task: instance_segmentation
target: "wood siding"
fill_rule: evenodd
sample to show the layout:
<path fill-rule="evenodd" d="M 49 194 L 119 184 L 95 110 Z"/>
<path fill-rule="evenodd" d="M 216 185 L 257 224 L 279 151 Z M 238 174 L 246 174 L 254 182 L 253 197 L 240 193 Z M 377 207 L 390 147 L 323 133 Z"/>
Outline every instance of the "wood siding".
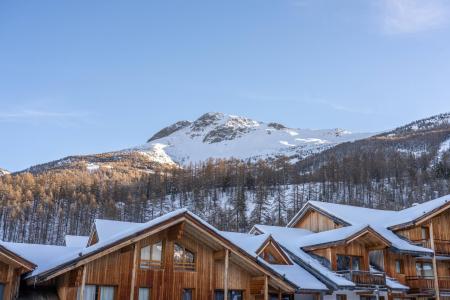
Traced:
<path fill-rule="evenodd" d="M 301 228 L 309 230 L 315 232 L 320 232 L 334 229 L 342 227 L 341 225 L 336 223 L 335 221 L 321 213 L 311 209 L 300 219 L 291 227 L 297 228 Z"/>
<path fill-rule="evenodd" d="M 220 250 L 211 247 L 206 243 L 186 234 L 174 238 L 169 229 L 160 233 L 141 240 L 134 244 L 113 252 L 86 264 L 86 285 L 114 286 L 116 299 L 129 299 L 131 291 L 134 247 L 138 247 L 139 251 L 135 276 L 134 299 L 138 299 L 138 291 L 141 287 L 151 288 L 151 300 L 168 300 L 181 299 L 183 288 L 193 289 L 193 299 L 200 300 L 213 299 L 214 291 L 224 289 L 224 260 L 214 255 Z M 228 290 L 240 290 L 244 292 L 244 299 L 253 300 L 257 295 L 251 293 L 252 279 L 262 275 L 255 271 L 251 271 L 244 268 L 233 255 L 230 255 L 228 274 Z M 76 299 L 77 290 L 81 283 L 81 267 L 60 276 L 57 281 L 59 299 L 66 300 Z M 140 268 L 140 247 L 159 242 L 163 242 L 163 253 L 160 267 L 145 269 Z M 195 271 L 174 270 L 174 261 L 173 256 L 175 243 L 179 244 L 195 254 Z"/>

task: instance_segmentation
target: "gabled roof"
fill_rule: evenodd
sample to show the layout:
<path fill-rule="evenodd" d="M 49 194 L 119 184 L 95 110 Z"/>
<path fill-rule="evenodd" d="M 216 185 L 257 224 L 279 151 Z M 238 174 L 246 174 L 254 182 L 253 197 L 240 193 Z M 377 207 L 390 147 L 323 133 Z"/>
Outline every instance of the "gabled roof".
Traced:
<path fill-rule="evenodd" d="M 101 219 L 94 219 L 94 227 L 99 241 L 106 240 L 112 237 L 119 232 L 127 230 L 131 230 L 134 228 L 138 228 L 143 223 L 128 222 L 111 220 Z"/>
<path fill-rule="evenodd" d="M 345 241 L 353 237 L 357 237 L 359 233 L 369 230 L 382 236 L 393 247 L 398 247 L 405 251 L 407 250 L 416 253 L 420 253 L 424 255 L 432 255 L 432 250 L 412 245 L 385 228 L 375 228 L 365 225 L 360 225 L 344 227 L 328 231 L 317 233 L 302 229 L 292 228 L 277 226 L 255 225 L 250 232 L 257 232 L 271 235 L 289 254 L 294 256 L 294 261 L 327 284 L 339 288 L 354 288 L 355 284 L 342 277 L 321 264 L 317 259 L 302 249 L 312 245 L 317 245 L 340 241 Z M 393 289 L 402 290 L 409 289 L 392 279 L 387 278 L 387 286 Z"/>
<path fill-rule="evenodd" d="M 377 223 L 381 220 L 388 219 L 394 217 L 396 213 L 395 211 L 373 209 L 349 205 L 317 201 L 308 201 L 296 215 L 290 221 L 287 226 L 290 227 L 294 225 L 304 215 L 311 209 L 319 212 L 329 217 L 339 224 L 346 226 L 350 225 L 367 224 Z"/>
<path fill-rule="evenodd" d="M 295 263 L 290 265 L 270 264 L 258 256 L 258 250 L 268 241 L 272 239 L 272 236 L 268 234 L 261 234 L 257 235 L 231 232 L 221 232 L 234 243 L 239 245 L 252 255 L 257 259 L 268 266 L 296 285 L 298 289 L 305 291 L 311 290 L 312 291 L 328 291 L 327 286 L 305 269 Z M 288 256 L 285 252 L 284 255 Z"/>
<path fill-rule="evenodd" d="M 29 269 L 34 271 L 29 275 L 35 274 L 39 272 L 43 269 L 53 260 L 57 257 L 63 256 L 78 250 L 80 248 L 72 247 L 50 245 L 34 244 L 22 243 L 4 242 L 0 242 L 0 245 L 5 248 L 19 256 L 33 266 Z"/>
<path fill-rule="evenodd" d="M 328 246 L 332 244 L 347 243 L 352 241 L 365 234 L 370 233 L 376 236 L 381 243 L 387 247 L 391 246 L 391 242 L 385 238 L 368 225 L 357 225 L 355 226 L 351 226 L 343 227 L 336 229 L 317 233 L 303 237 L 299 242 L 299 246 L 304 249 L 321 246 Z"/>
<path fill-rule="evenodd" d="M 255 225 L 258 231 L 262 231 L 266 234 L 270 234 L 282 247 L 291 257 L 294 261 L 297 264 L 312 274 L 327 285 L 335 289 L 342 288 L 354 288 L 355 284 L 352 282 L 337 274 L 321 264 L 319 261 L 310 255 L 299 246 L 300 241 L 304 238 L 309 236 L 308 231 L 301 229 L 295 229 L 277 226 L 259 225 Z M 310 235 L 315 235 L 312 231 Z"/>
<path fill-rule="evenodd" d="M 396 229 L 409 226 L 419 222 L 426 218 L 437 214 L 450 207 L 450 194 L 442 197 L 419 204 L 410 207 L 397 212 L 395 218 L 389 222 L 387 226 L 392 229 Z"/>
<path fill-rule="evenodd" d="M 179 209 L 145 223 L 132 223 L 124 229 L 120 231 L 108 229 L 106 236 L 100 233 L 99 241 L 91 246 L 77 249 L 65 255 L 55 256 L 27 278 L 30 280 L 41 281 L 48 280 L 90 261 L 107 250 L 110 251 L 121 248 L 149 235 L 153 234 L 183 222 L 187 222 L 191 225 L 202 230 L 206 233 L 215 237 L 217 241 L 229 248 L 238 255 L 247 258 L 249 263 L 263 271 L 269 273 L 272 279 L 294 290 L 299 286 L 287 278 L 283 277 L 286 274 L 277 272 L 277 266 L 269 264 L 257 256 L 253 247 L 263 242 L 264 238 L 246 234 L 233 234 L 220 231 L 186 209 Z M 320 292 L 328 289 L 317 280 L 310 288 L 320 286 Z M 110 227 L 113 224 L 107 221 Z M 99 232 L 103 232 L 101 228 Z"/>
<path fill-rule="evenodd" d="M 315 210 L 330 218 L 339 224 L 345 226 L 363 224 L 373 224 L 391 229 L 397 229 L 409 226 L 419 222 L 424 219 L 440 212 L 450 207 L 450 194 L 442 197 L 419 204 L 413 206 L 399 211 L 374 209 L 349 205 L 317 201 L 308 201 L 296 215 L 291 220 L 287 226 L 292 227 L 310 210 Z"/>
<path fill-rule="evenodd" d="M 66 235 L 65 238 L 65 246 L 68 247 L 86 247 L 88 242 L 89 236 L 84 236 L 70 235 Z"/>

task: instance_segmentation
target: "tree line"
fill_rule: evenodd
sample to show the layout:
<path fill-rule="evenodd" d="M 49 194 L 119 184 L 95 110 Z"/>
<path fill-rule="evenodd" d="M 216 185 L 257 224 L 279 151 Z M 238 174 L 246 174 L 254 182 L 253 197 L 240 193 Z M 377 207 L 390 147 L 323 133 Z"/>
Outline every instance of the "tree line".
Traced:
<path fill-rule="evenodd" d="M 385 209 L 399 209 L 450 193 L 450 156 L 448 152 L 438 161 L 433 161 L 435 153 L 426 152 L 419 155 L 397 151 L 369 151 L 354 151 L 349 155 L 340 156 L 332 151 L 326 155 L 326 159 L 313 158 L 294 164 L 286 157 L 270 161 L 247 162 L 236 160 L 212 160 L 179 168 L 175 167 L 144 172 L 131 169 L 127 171 L 102 168 L 92 172 L 82 168 L 53 170 L 40 173 L 19 173 L 0 177 L 0 236 L 2 240 L 44 243 L 62 244 L 65 234 L 88 235 L 95 217 L 127 221 L 144 222 L 180 207 L 186 207 L 220 229 L 245 232 L 254 224 L 259 223 L 283 226 L 309 200 L 325 201 Z"/>

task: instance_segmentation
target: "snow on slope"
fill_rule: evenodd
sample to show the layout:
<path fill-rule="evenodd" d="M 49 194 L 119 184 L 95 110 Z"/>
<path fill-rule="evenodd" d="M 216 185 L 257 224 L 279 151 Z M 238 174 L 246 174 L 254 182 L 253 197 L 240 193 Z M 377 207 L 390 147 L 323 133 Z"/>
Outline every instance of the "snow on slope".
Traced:
<path fill-rule="evenodd" d="M 277 123 L 265 123 L 238 116 L 228 115 L 221 113 L 206 113 L 194 122 L 186 121 L 180 121 L 163 129 L 150 138 L 146 144 L 125 151 L 136 151 L 162 162 L 186 164 L 202 161 L 212 158 L 258 159 L 271 158 L 284 155 L 293 158 L 300 159 L 327 149 L 338 144 L 368 137 L 372 135 L 365 133 L 353 133 L 339 129 L 324 130 L 298 129 L 289 128 Z"/>
<path fill-rule="evenodd" d="M 0 176 L 1 176 L 5 175 L 10 174 L 7 170 L 0 168 Z"/>

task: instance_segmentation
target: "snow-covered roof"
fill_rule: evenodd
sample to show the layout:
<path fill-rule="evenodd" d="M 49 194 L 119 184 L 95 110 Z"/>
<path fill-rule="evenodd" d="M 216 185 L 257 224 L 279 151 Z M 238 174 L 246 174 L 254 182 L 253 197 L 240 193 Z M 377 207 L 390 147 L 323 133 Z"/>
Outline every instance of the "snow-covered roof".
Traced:
<path fill-rule="evenodd" d="M 439 209 L 450 202 L 450 194 L 442 197 L 419 204 L 413 206 L 399 211 L 374 209 L 349 205 L 317 201 L 308 201 L 305 205 L 294 217 L 289 223 L 288 226 L 293 226 L 300 216 L 301 216 L 311 207 L 312 207 L 329 215 L 350 225 L 369 224 L 387 228 L 410 223 Z"/>
<path fill-rule="evenodd" d="M 294 284 L 300 289 L 307 290 L 328 290 L 328 288 L 319 280 L 310 273 L 300 266 L 296 264 L 289 265 L 271 264 L 262 259 L 258 259 L 263 263 L 284 277 L 289 281 Z M 248 253 L 256 258 L 259 258 L 256 252 L 271 236 L 270 234 L 263 234 L 255 235 L 242 233 L 228 232 L 221 231 L 222 235 L 234 243 L 238 245 Z"/>
<path fill-rule="evenodd" d="M 378 223 L 383 220 L 393 218 L 397 212 L 393 211 L 385 210 L 374 209 L 349 205 L 317 201 L 308 201 L 304 207 L 297 213 L 289 224 L 292 225 L 303 212 L 311 206 L 325 213 L 352 225 L 363 224 L 367 224 Z"/>
<path fill-rule="evenodd" d="M 255 224 L 253 227 L 252 232 L 255 229 L 260 232 L 264 233 L 282 235 L 286 235 L 287 237 L 292 236 L 297 236 L 295 237 L 310 235 L 310 234 L 314 234 L 314 232 L 304 229 L 298 228 L 285 227 L 277 226 L 264 225 L 260 224 Z"/>
<path fill-rule="evenodd" d="M 104 233 L 111 234 L 108 238 L 101 239 L 95 244 L 91 246 L 83 248 L 80 248 L 74 251 L 66 251 L 65 255 L 53 256 L 52 259 L 48 259 L 47 261 L 43 260 L 43 264 L 39 265 L 39 270 L 35 270 L 29 277 L 34 276 L 38 276 L 45 272 L 49 271 L 93 253 L 109 246 L 133 234 L 159 224 L 174 217 L 178 216 L 187 212 L 187 209 L 183 208 L 171 212 L 145 223 L 139 223 L 135 226 L 129 227 L 120 231 L 114 229 L 103 231 Z M 67 249 L 70 247 L 63 247 Z"/>
<path fill-rule="evenodd" d="M 36 244 L 22 243 L 4 242 L 0 242 L 0 245 L 13 252 L 37 266 L 34 270 L 29 276 L 42 272 L 51 261 L 58 257 L 64 256 L 70 253 L 73 253 L 82 248 L 78 247 L 71 247 L 51 245 Z"/>
<path fill-rule="evenodd" d="M 266 234 L 270 234 L 278 244 L 279 244 L 292 255 L 298 258 L 302 263 L 301 267 L 310 269 L 316 272 L 316 275 L 320 274 L 322 276 L 327 280 L 338 286 L 345 287 L 355 287 L 354 283 L 346 279 L 342 276 L 332 271 L 324 266 L 316 259 L 301 249 L 300 245 L 302 239 L 315 235 L 314 233 L 307 234 L 310 231 L 299 229 L 295 229 L 277 226 L 259 225 L 255 225 L 260 232 L 264 232 Z M 295 234 L 297 231 L 298 235 Z"/>
<path fill-rule="evenodd" d="M 368 230 L 370 229 L 381 236 L 390 243 L 390 246 L 400 251 L 428 254 L 432 254 L 434 252 L 430 249 L 413 245 L 398 236 L 389 230 L 381 226 L 365 224 L 357 225 L 348 226 L 326 231 L 318 232 L 320 233 L 304 234 L 300 233 L 298 241 L 298 246 L 303 248 L 304 247 L 313 246 L 341 241 L 345 240 L 367 229 Z M 268 226 L 264 232 L 278 232 L 288 237 L 290 236 L 294 236 L 295 232 L 293 228 L 279 227 L 274 229 L 275 226 Z M 262 230 L 262 226 L 258 225 Z"/>
<path fill-rule="evenodd" d="M 94 224 L 97 235 L 99 241 L 106 240 L 112 237 L 119 232 L 131 229 L 137 228 L 144 223 L 127 222 L 103 219 L 95 219 Z"/>
<path fill-rule="evenodd" d="M 404 224 L 412 222 L 437 210 L 446 205 L 450 202 L 450 194 L 442 197 L 432 200 L 419 204 L 410 207 L 397 212 L 394 218 L 387 223 L 388 228 L 393 226 Z"/>
<path fill-rule="evenodd" d="M 105 249 L 126 238 L 181 215 L 186 214 L 190 216 L 224 239 L 227 240 L 258 261 L 262 265 L 276 273 L 281 277 L 287 274 L 292 274 L 294 269 L 302 271 L 302 269 L 293 265 L 292 269 L 287 270 L 282 273 L 277 272 L 277 265 L 269 264 L 263 260 L 258 258 L 255 252 L 268 237 L 269 235 L 254 236 L 248 234 L 224 232 L 220 231 L 214 227 L 186 209 L 182 208 L 171 212 L 145 223 L 139 223 L 121 222 L 102 220 L 96 220 L 95 224 L 99 241 L 91 246 L 82 248 L 75 248 L 55 246 L 50 246 L 53 251 L 61 251 L 61 253 L 55 253 L 52 255 L 41 255 L 40 253 L 46 251 L 35 251 L 34 261 L 36 261 L 39 266 L 28 278 L 41 275 L 57 269 L 90 255 Z M 312 290 L 319 286 L 321 290 L 327 290 L 326 286 L 321 284 L 317 279 L 313 278 L 309 281 L 298 287 L 300 288 Z M 299 279 L 291 278 L 286 280 L 295 286 Z M 26 249 L 32 249 L 36 245 L 32 245 Z"/>
<path fill-rule="evenodd" d="M 66 235 L 65 238 L 65 246 L 68 247 L 85 247 L 87 244 L 89 237 L 90 236 L 84 236 L 70 235 Z"/>
<path fill-rule="evenodd" d="M 264 243 L 270 236 L 269 234 L 251 235 L 253 234 L 241 233 L 221 231 L 221 234 L 229 240 L 243 249 L 252 256 L 257 257 L 256 252 Z"/>

